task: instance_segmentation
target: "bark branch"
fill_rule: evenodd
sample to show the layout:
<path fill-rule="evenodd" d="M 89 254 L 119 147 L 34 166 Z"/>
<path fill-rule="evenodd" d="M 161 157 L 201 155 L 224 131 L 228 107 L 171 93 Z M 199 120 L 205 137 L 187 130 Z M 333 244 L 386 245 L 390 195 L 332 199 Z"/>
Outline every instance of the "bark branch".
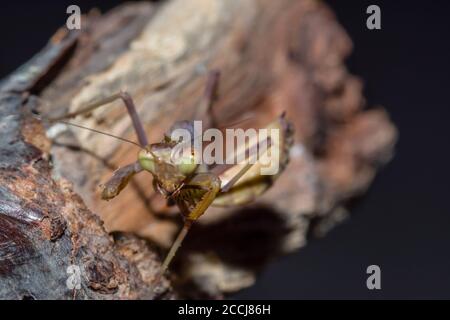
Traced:
<path fill-rule="evenodd" d="M 194 115 L 206 80 L 206 70 L 218 68 L 222 74 L 215 114 L 223 125 L 254 116 L 245 126 L 262 127 L 285 109 L 296 128 L 295 143 L 291 153 L 291 163 L 272 189 L 253 205 L 235 209 L 211 209 L 192 229 L 173 266 L 172 287 L 166 278 L 158 297 L 219 297 L 252 284 L 258 271 L 271 259 L 302 247 L 311 235 L 321 235 L 346 215 L 345 205 L 369 186 L 378 167 L 390 159 L 397 132 L 382 108 L 365 109 L 361 81 L 346 70 L 343 61 L 351 50 L 351 42 L 325 4 L 313 0 L 290 1 L 250 0 L 246 1 L 172 0 L 159 7 L 144 3 L 126 4 L 104 15 L 90 14 L 82 19 L 82 30 L 77 33 L 60 30 L 41 53 L 0 84 L 1 111 L 0 200 L 0 297 L 71 298 L 74 293 L 66 287 L 66 267 L 74 263 L 83 269 L 82 288 L 76 292 L 76 298 L 155 298 L 152 281 L 161 264 L 155 247 L 163 251 L 167 249 L 181 223 L 175 211 L 164 206 L 162 199 L 154 194 L 149 175 L 142 174 L 117 198 L 109 202 L 101 202 L 97 186 L 108 179 L 113 169 L 135 161 L 137 150 L 131 146 L 94 133 L 58 126 L 46 129 L 55 143 L 50 143 L 40 122 L 31 117 L 30 110 L 35 109 L 55 116 L 74 111 L 86 102 L 126 89 L 132 95 L 151 141 L 156 143 L 175 120 L 187 119 Z M 76 122 L 134 140 L 130 119 L 121 103 L 114 103 Z M 106 233 L 116 231 L 114 238 Z"/>

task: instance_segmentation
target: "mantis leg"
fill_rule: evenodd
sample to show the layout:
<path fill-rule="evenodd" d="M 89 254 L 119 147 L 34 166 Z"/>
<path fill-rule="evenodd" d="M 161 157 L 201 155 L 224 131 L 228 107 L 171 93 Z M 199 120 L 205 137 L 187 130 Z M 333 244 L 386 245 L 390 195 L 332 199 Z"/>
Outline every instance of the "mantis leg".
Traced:
<path fill-rule="evenodd" d="M 263 175 L 262 170 L 266 165 L 258 160 L 253 166 L 246 164 L 231 167 L 226 170 L 219 173 L 215 170 L 216 174 L 218 174 L 223 184 L 222 190 L 217 196 L 213 205 L 223 207 L 239 205 L 243 205 L 251 202 L 271 187 L 274 182 L 284 169 L 289 161 L 289 152 L 293 142 L 293 130 L 292 126 L 285 118 L 284 112 L 277 119 L 267 126 L 267 129 L 279 129 L 279 139 L 272 139 L 272 136 L 268 137 L 265 144 L 263 139 L 257 143 L 257 149 L 252 146 L 248 149 L 250 155 L 258 153 L 260 157 L 269 155 L 269 151 L 271 156 L 276 156 L 270 161 L 277 161 L 277 171 L 269 175 Z M 242 154 L 246 154 L 248 150 L 241 150 Z M 254 157 L 249 159 L 255 160 Z"/>
<path fill-rule="evenodd" d="M 220 191 L 223 193 L 228 192 L 237 182 L 249 169 L 255 164 L 249 163 L 248 163 L 234 176 L 222 187 Z"/>
<path fill-rule="evenodd" d="M 214 174 L 210 173 L 201 173 L 194 176 L 177 197 L 177 203 L 185 218 L 184 224 L 181 230 L 169 251 L 162 265 L 160 276 L 165 272 L 187 234 L 194 221 L 204 214 L 219 193 L 225 191 L 221 187 L 220 179 Z M 229 190 L 254 164 L 247 164 L 229 181 L 225 187 Z M 201 198 L 190 211 L 184 200 L 185 195 L 195 197 L 197 191 L 207 190 L 206 192 L 202 192 Z"/>
<path fill-rule="evenodd" d="M 185 223 L 169 251 L 161 267 L 161 275 L 165 272 L 189 230 L 195 220 L 196 220 L 204 213 L 214 200 L 216 196 L 220 191 L 220 180 L 216 175 L 209 173 L 201 173 L 193 177 L 177 197 L 176 201 L 185 218 Z M 190 196 L 194 197 L 200 194 L 200 200 L 196 202 L 190 210 L 184 198 Z"/>
<path fill-rule="evenodd" d="M 136 162 L 123 167 L 122 167 L 115 171 L 112 177 L 107 181 L 105 185 L 103 185 L 102 196 L 101 194 L 103 200 L 109 200 L 113 198 L 119 194 L 126 186 L 132 177 L 143 170 L 139 163 L 140 162 Z"/>
<path fill-rule="evenodd" d="M 96 109 L 107 104 L 119 99 L 123 101 L 127 109 L 128 113 L 130 117 L 140 145 L 144 147 L 148 145 L 148 140 L 145 131 L 135 107 L 135 105 L 130 95 L 126 92 L 122 92 L 117 93 L 88 105 L 84 107 L 80 110 L 64 115 L 60 117 L 52 118 L 47 119 L 52 122 L 56 122 L 64 119 L 68 119 L 73 118 L 79 115 L 91 112 Z"/>
<path fill-rule="evenodd" d="M 253 146 L 247 150 L 243 151 L 249 153 L 251 158 L 248 161 L 235 175 L 231 177 L 231 178 L 221 189 L 221 193 L 225 193 L 229 191 L 239 180 L 241 178 L 249 171 L 256 162 L 258 155 L 258 151 L 262 152 L 261 151 L 262 146 L 261 146 L 260 142 L 257 142 L 256 146 Z M 266 140 L 265 148 L 264 152 L 269 148 L 271 144 L 271 141 L 268 137 Z"/>

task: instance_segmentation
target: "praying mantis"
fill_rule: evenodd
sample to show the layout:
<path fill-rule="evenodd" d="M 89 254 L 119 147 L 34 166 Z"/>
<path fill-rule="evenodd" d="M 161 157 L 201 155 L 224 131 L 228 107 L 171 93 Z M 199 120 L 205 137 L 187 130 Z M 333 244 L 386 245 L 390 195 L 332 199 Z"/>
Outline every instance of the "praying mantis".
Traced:
<path fill-rule="evenodd" d="M 55 118 L 46 118 L 49 123 L 60 122 L 73 125 L 111 136 L 138 146 L 139 150 L 136 161 L 120 168 L 114 172 L 112 176 L 102 187 L 101 197 L 105 200 L 109 200 L 117 196 L 127 185 L 132 177 L 142 172 L 150 173 L 153 178 L 153 186 L 155 190 L 166 198 L 168 203 L 177 205 L 184 219 L 184 223 L 162 264 L 157 280 L 164 274 L 193 223 L 205 213 L 210 206 L 238 206 L 251 202 L 268 189 L 282 172 L 289 161 L 289 152 L 293 138 L 293 128 L 283 113 L 267 126 L 280 131 L 277 141 L 269 140 L 271 150 L 279 153 L 279 171 L 273 175 L 261 175 L 261 163 L 257 161 L 248 161 L 228 168 L 221 173 L 216 170 L 218 166 L 214 166 L 195 163 L 194 159 L 197 151 L 193 147 L 189 147 L 188 154 L 180 161 L 174 161 L 171 156 L 173 150 L 187 141 L 174 140 L 171 134 L 174 130 L 184 128 L 193 134 L 193 121 L 177 121 L 159 143 L 149 143 L 148 139 L 132 98 L 128 93 L 123 91 L 85 106 L 74 112 Z M 106 105 L 116 100 L 122 100 L 126 108 L 139 143 L 64 121 L 89 112 Z M 212 112 L 212 106 L 216 99 L 220 75 L 219 71 L 209 71 L 203 97 L 197 109 L 195 117 L 199 117 L 206 113 L 208 126 L 214 126 L 217 122 Z M 248 153 L 250 148 L 247 144 L 241 147 L 243 151 Z"/>

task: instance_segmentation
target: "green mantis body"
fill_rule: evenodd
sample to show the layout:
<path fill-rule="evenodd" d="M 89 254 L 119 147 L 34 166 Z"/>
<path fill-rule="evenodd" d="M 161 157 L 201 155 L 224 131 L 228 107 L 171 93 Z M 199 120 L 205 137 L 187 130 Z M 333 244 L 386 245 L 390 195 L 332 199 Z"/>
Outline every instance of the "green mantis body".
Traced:
<path fill-rule="evenodd" d="M 162 264 L 161 275 L 164 273 L 194 221 L 201 217 L 211 205 L 224 206 L 237 206 L 251 202 L 269 188 L 287 164 L 289 151 L 292 141 L 292 127 L 282 114 L 267 127 L 279 129 L 281 133 L 278 141 L 272 141 L 280 155 L 280 169 L 278 174 L 264 176 L 260 174 L 260 163 L 236 165 L 220 173 L 216 173 L 207 166 L 194 163 L 195 149 L 191 150 L 191 155 L 179 162 L 174 162 L 171 158 L 172 150 L 184 142 L 172 140 L 170 132 L 158 143 L 149 144 L 142 125 L 134 107 L 131 97 L 125 93 L 120 93 L 90 105 L 77 112 L 49 120 L 53 121 L 59 121 L 66 118 L 71 118 L 83 113 L 89 112 L 116 99 L 122 99 L 126 106 L 138 137 L 140 148 L 137 161 L 118 169 L 108 181 L 103 185 L 102 198 L 106 200 L 114 198 L 123 190 L 134 175 L 143 172 L 149 172 L 153 177 L 153 185 L 156 191 L 164 196 L 169 202 L 177 205 L 184 219 L 184 225 Z M 210 75 L 206 88 L 204 103 L 198 108 L 210 110 L 217 89 L 218 73 L 213 71 Z M 171 130 L 182 127 L 187 128 L 193 128 L 193 121 L 180 121 L 175 123 Z"/>

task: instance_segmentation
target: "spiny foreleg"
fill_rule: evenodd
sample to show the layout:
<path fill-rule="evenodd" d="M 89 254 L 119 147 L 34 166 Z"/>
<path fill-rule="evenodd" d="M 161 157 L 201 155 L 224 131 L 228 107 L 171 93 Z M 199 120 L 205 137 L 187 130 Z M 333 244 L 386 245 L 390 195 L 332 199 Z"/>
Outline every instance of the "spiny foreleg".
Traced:
<path fill-rule="evenodd" d="M 220 179 L 216 175 L 209 173 L 201 173 L 193 177 L 189 182 L 176 196 L 176 202 L 185 219 L 185 221 L 182 229 L 178 235 L 164 261 L 161 268 L 161 275 L 165 272 L 193 223 L 196 220 L 204 213 L 214 200 L 221 187 Z M 194 196 L 197 194 L 201 194 L 200 199 L 187 199 L 186 196 Z M 191 201 L 188 200 L 194 200 L 194 205 L 188 205 Z M 197 191 L 203 191 L 200 193 Z"/>

